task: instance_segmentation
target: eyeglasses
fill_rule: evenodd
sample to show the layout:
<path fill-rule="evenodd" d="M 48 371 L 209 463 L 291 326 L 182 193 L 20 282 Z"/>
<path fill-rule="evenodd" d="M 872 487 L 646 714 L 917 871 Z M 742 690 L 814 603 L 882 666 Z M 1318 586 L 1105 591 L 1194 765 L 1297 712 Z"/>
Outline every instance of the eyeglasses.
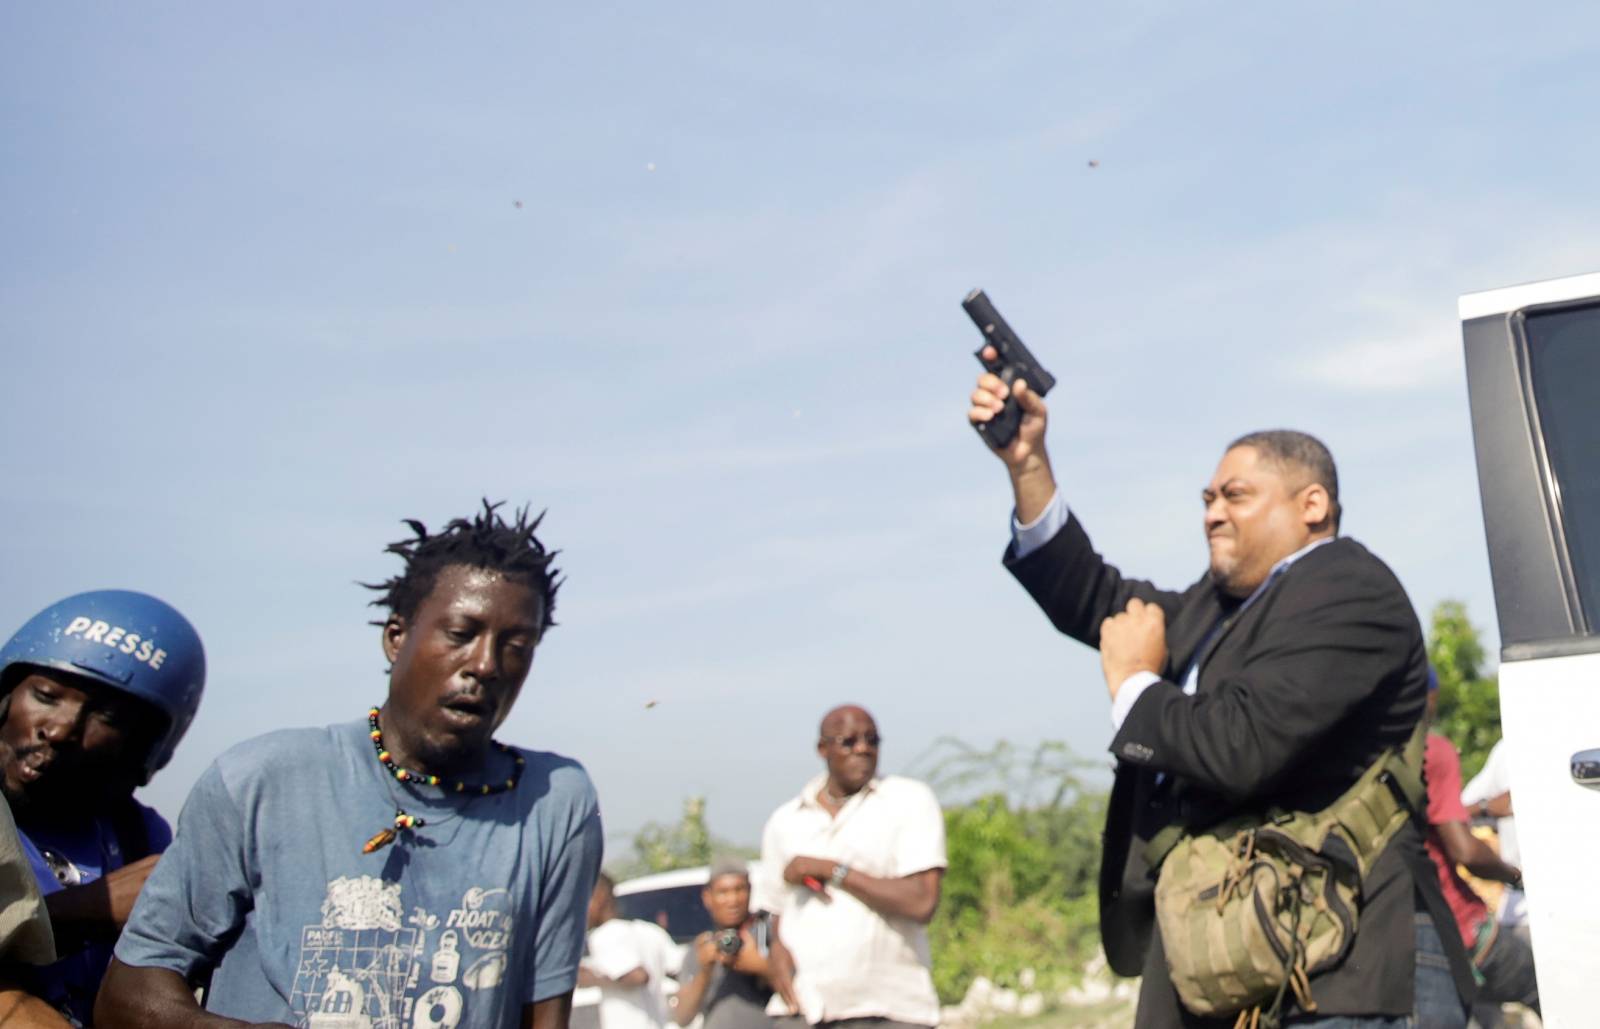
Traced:
<path fill-rule="evenodd" d="M 867 733 L 865 734 L 853 734 L 845 736 L 821 736 L 822 742 L 833 744 L 845 750 L 854 750 L 858 744 L 863 742 L 871 749 L 878 749 L 883 737 L 876 733 Z"/>

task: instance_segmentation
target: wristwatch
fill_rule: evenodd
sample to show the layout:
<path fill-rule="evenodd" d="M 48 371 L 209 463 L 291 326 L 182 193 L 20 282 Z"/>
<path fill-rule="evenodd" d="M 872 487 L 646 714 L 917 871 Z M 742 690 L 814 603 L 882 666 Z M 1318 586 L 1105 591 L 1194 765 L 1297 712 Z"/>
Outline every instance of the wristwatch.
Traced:
<path fill-rule="evenodd" d="M 849 866 L 841 862 L 834 864 L 829 879 L 829 883 L 836 888 L 842 887 L 844 881 L 850 870 Z"/>

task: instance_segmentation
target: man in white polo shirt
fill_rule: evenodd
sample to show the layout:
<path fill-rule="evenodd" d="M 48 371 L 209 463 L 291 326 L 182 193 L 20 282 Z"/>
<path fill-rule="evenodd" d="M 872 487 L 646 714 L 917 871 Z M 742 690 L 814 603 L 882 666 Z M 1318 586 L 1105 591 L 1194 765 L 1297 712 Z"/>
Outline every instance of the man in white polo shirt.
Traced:
<path fill-rule="evenodd" d="M 933 793 L 925 784 L 899 776 L 876 776 L 880 739 L 874 719 L 860 707 L 843 705 L 824 716 L 817 748 L 827 768 L 772 814 L 764 830 L 758 905 L 776 915 L 777 995 L 768 1011 L 777 1015 L 791 1014 L 791 1003 L 807 1023 L 838 1029 L 893 1029 L 897 1026 L 933 1026 L 939 1022 L 939 1005 L 930 974 L 931 962 L 926 927 L 937 907 L 946 860 L 943 816 Z"/>

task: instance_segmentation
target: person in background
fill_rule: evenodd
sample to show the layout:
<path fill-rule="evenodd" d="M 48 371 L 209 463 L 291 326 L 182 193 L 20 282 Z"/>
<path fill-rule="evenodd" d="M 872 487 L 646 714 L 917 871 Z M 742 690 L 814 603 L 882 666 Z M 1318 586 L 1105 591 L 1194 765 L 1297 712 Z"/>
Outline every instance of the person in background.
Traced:
<path fill-rule="evenodd" d="M 668 1022 L 668 1005 L 665 987 L 666 977 L 678 969 L 679 951 L 671 937 L 656 923 L 623 918 L 618 914 L 612 878 L 602 872 L 591 895 L 588 911 L 588 954 L 579 968 L 579 985 L 600 988 L 599 1020 L 601 1029 L 659 1029 Z"/>
<path fill-rule="evenodd" d="M 0 652 L 0 787 L 15 817 L 19 838 L 49 914 L 58 959 L 37 969 L 16 968 L 9 974 L 10 992 L 0 991 L 0 1010 L 23 1003 L 16 993 L 27 993 L 62 1013 L 72 1025 L 90 1025 L 94 1004 L 117 937 L 159 856 L 173 839 L 170 826 L 159 814 L 135 800 L 132 793 L 168 762 L 196 713 L 203 692 L 206 664 L 202 642 L 191 624 L 170 605 L 140 592 L 105 590 L 74 595 L 43 609 L 15 633 Z"/>
<path fill-rule="evenodd" d="M 881 740 L 874 718 L 860 706 L 846 705 L 830 710 L 821 721 L 817 751 L 826 768 L 769 817 L 763 833 L 760 894 L 754 906 L 774 913 L 776 920 L 771 977 L 778 994 L 768 1008 L 774 1016 L 796 1011 L 807 1023 L 845 1029 L 882 1029 L 937 1025 L 941 1013 L 932 980 L 927 925 L 937 909 L 946 862 L 944 820 L 933 790 L 915 779 L 877 774 Z"/>
<path fill-rule="evenodd" d="M 1481 983 L 1478 1002 L 1516 1002 L 1539 1011 L 1538 991 L 1531 948 L 1526 937 L 1503 931 L 1483 901 L 1456 871 L 1459 864 L 1479 878 L 1502 882 L 1520 890 L 1521 870 L 1503 860 L 1488 844 L 1471 833 L 1469 813 L 1462 802 L 1460 757 L 1453 743 L 1441 734 L 1429 732 L 1426 743 L 1425 770 L 1428 798 L 1426 848 L 1438 871 L 1439 882 Z M 1437 714 L 1438 680 L 1430 669 L 1427 715 L 1431 721 Z M 1464 1012 L 1460 1024 L 1467 1024 Z"/>
<path fill-rule="evenodd" d="M 1461 800 L 1472 816 L 1475 825 L 1491 825 L 1495 834 L 1496 849 L 1502 860 L 1515 867 L 1521 867 L 1520 852 L 1510 788 L 1509 759 L 1502 739 L 1493 746 L 1483 767 L 1463 788 Z M 1526 895 L 1523 888 L 1507 885 L 1501 889 L 1494 905 L 1494 916 L 1500 932 L 1514 934 L 1531 950 L 1531 935 L 1528 923 Z M 1474 1005 L 1472 1017 L 1481 1029 L 1496 1029 L 1504 1022 L 1499 1003 L 1489 1002 Z"/>
<path fill-rule="evenodd" d="M 769 969 L 770 928 L 768 916 L 751 912 L 751 883 L 744 860 L 724 859 L 714 862 L 701 898 L 715 928 L 698 936 L 687 953 L 679 978 L 681 985 L 673 1006 L 673 1018 L 679 1026 L 686 1026 L 698 1015 L 704 1015 L 703 1029 L 771 1029 L 772 1021 L 765 1010 L 773 995 Z"/>
<path fill-rule="evenodd" d="M 1462 789 L 1461 800 L 1475 823 L 1492 823 L 1497 838 L 1499 856 L 1509 864 L 1520 867 L 1520 854 L 1510 787 L 1509 759 L 1502 739 L 1493 746 L 1483 767 Z M 1526 898 L 1522 888 L 1508 887 L 1503 893 L 1495 914 L 1502 927 L 1516 927 L 1525 933 L 1527 920 Z"/>

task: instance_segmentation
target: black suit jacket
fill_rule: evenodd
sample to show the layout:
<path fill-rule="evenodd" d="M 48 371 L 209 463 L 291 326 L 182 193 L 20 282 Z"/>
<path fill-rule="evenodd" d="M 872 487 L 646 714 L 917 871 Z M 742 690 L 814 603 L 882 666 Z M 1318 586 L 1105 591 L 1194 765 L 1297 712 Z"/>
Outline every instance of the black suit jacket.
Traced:
<path fill-rule="evenodd" d="M 1425 709 L 1428 662 L 1420 626 L 1405 591 L 1387 566 L 1354 540 L 1336 539 L 1305 554 L 1244 609 L 1212 587 L 1208 574 L 1180 593 L 1125 577 L 1097 554 L 1075 516 L 1044 546 L 1019 560 L 1009 548 L 1004 562 L 1061 632 L 1097 648 L 1101 623 L 1136 597 L 1163 607 L 1169 656 L 1161 678 L 1136 701 L 1110 745 L 1118 763 L 1104 834 L 1100 880 L 1101 936 L 1110 964 L 1121 975 L 1145 974 L 1139 1025 L 1204 1024 L 1180 1011 L 1154 931 L 1153 878 L 1143 859 L 1144 844 L 1174 820 L 1195 825 L 1272 806 L 1307 811 L 1322 809 L 1344 792 L 1387 747 L 1404 744 Z M 1413 880 L 1407 861 L 1422 857 L 1420 833 L 1408 824 L 1374 865 L 1366 883 L 1355 945 L 1341 966 L 1311 980 L 1319 1014 L 1411 1014 L 1414 957 Z M 1179 684 L 1197 658 L 1200 670 L 1196 695 L 1187 696 Z"/>

